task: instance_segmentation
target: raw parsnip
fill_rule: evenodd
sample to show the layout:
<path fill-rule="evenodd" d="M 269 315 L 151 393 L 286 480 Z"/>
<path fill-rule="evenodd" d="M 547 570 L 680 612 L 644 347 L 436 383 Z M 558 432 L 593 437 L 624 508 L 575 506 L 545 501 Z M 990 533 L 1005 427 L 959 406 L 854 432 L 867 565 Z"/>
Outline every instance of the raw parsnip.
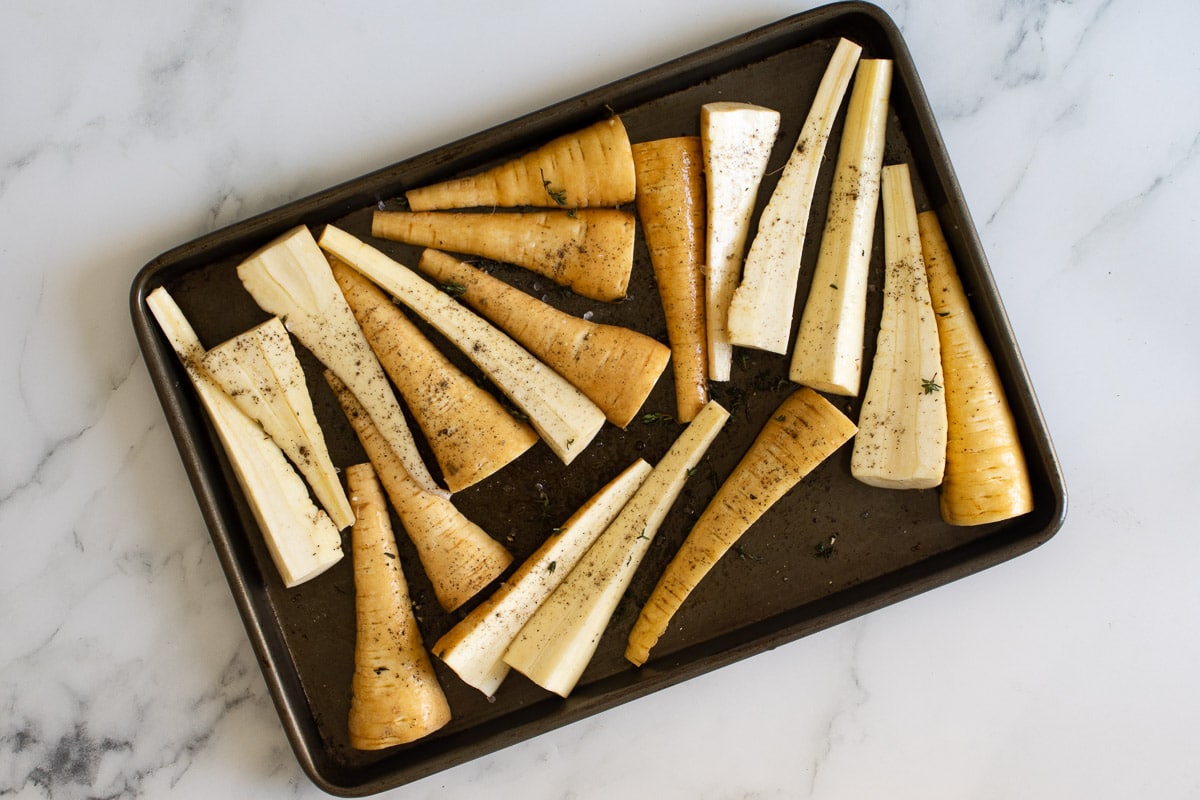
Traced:
<path fill-rule="evenodd" d="M 676 137 L 633 144 L 632 148 L 637 179 L 637 208 L 666 318 L 676 392 L 677 420 L 689 423 L 708 400 L 707 336 L 703 269 L 705 258 L 705 212 L 706 200 L 701 143 L 699 137 Z"/>
<path fill-rule="evenodd" d="M 569 464 L 593 439 L 605 422 L 604 413 L 581 392 L 510 338 L 411 270 L 341 229 L 328 225 L 320 237 L 320 246 L 382 287 L 424 319 L 448 339 L 487 374 L 492 381 L 528 418 L 530 423 L 562 461 Z"/>
<path fill-rule="evenodd" d="M 146 303 L 183 365 L 214 427 L 284 585 L 290 588 L 318 576 L 339 561 L 343 554 L 338 530 L 325 512 L 311 501 L 307 487 L 279 448 L 237 405 L 200 366 L 204 349 L 193 328 L 166 289 L 159 287 L 147 295 Z"/>
<path fill-rule="evenodd" d="M 331 256 L 333 274 L 384 369 L 401 394 L 441 468 L 443 479 L 451 492 L 462 490 L 488 477 L 525 453 L 539 438 L 534 430 L 507 411 L 492 394 L 461 371 L 418 329 L 377 285 L 348 265 Z"/>
<path fill-rule="evenodd" d="M 873 245 L 893 62 L 885 59 L 866 59 L 859 62 L 847 112 L 818 258 L 795 343 L 789 375 L 793 381 L 832 394 L 857 396 L 861 383 L 868 267 Z"/>
<path fill-rule="evenodd" d="M 482 212 L 427 212 L 375 211 L 371 235 L 415 245 L 479 256 L 516 265 L 540 274 L 582 296 L 607 302 L 625 298 L 632 269 L 636 224 L 633 215 L 624 209 L 589 209 Z"/>
<path fill-rule="evenodd" d="M 351 532 L 355 595 L 356 633 L 348 728 L 351 747 L 363 750 L 377 750 L 414 741 L 439 729 L 451 720 L 451 711 L 422 640 L 413 611 L 388 512 L 379 484 L 369 464 L 355 464 L 345 470 L 356 519 Z"/>
<path fill-rule="evenodd" d="M 882 168 L 882 195 L 885 269 L 883 305 L 876 349 L 860 414 L 851 462 L 851 475 L 864 483 L 881 488 L 924 489 L 941 484 L 945 466 L 947 432 L 946 397 L 941 384 L 942 366 L 937 326 L 928 288 L 908 165 L 901 163 Z"/>
<path fill-rule="evenodd" d="M 628 135 L 620 118 L 614 116 L 552 140 L 533 151 L 479 173 L 407 191 L 406 198 L 411 211 L 420 211 L 480 207 L 512 208 L 520 206 L 581 208 L 586 207 L 614 207 L 633 201 L 635 191 L 635 180 Z"/>
<path fill-rule="evenodd" d="M 596 323 L 565 313 L 518 289 L 441 251 L 426 249 L 418 264 L 418 269 L 443 286 L 454 286 L 456 296 L 505 331 L 540 360 L 564 377 L 600 407 L 609 421 L 624 429 L 639 410 L 654 387 L 670 359 L 670 349 L 651 337 L 626 327 Z"/>
<path fill-rule="evenodd" d="M 953 525 L 972 525 L 1001 521 L 1025 514 L 1033 510 L 1033 495 L 1028 468 L 1015 421 L 994 360 L 977 323 L 935 211 L 924 211 L 917 216 L 931 299 L 939 334 L 948 426 L 945 474 L 940 497 L 942 519 Z"/>
<path fill-rule="evenodd" d="M 718 101 L 701 106 L 701 135 L 707 196 L 705 308 L 708 356 L 708 378 L 715 381 L 729 381 L 732 361 L 732 348 L 728 325 L 729 304 L 741 277 L 745 246 L 760 185 L 779 130 L 781 115 L 777 110 L 742 102 Z"/>
<path fill-rule="evenodd" d="M 724 555 L 753 524 L 802 479 L 855 435 L 855 425 L 821 395 L 805 387 L 794 392 L 780 405 L 698 519 L 656 585 L 630 632 L 625 657 L 640 667 L 684 601 Z"/>
<path fill-rule="evenodd" d="M 728 418 L 728 412 L 715 401 L 710 401 L 684 430 L 614 520 L 524 626 L 504 655 L 505 662 L 544 688 L 565 697 L 571 693 L 591 659 L 611 617 L 663 521 L 690 474 L 714 440 Z"/>

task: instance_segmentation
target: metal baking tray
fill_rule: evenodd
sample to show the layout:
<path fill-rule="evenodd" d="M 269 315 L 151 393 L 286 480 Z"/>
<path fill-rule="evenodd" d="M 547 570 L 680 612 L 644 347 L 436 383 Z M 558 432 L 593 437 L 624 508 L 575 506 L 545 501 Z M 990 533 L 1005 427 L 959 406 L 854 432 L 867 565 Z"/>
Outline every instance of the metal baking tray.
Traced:
<path fill-rule="evenodd" d="M 131 287 L 131 314 L 143 355 L 287 736 L 303 769 L 322 790 L 345 797 L 369 794 L 418 779 L 1021 555 L 1049 539 L 1065 520 L 1066 494 L 1060 468 L 995 285 L 909 52 L 892 20 L 873 5 L 843 2 L 781 20 L 220 230 L 165 253 L 142 268 Z M 642 669 L 623 659 L 624 640 L 642 602 L 693 522 L 770 413 L 789 391 L 787 356 L 738 351 L 731 383 L 712 385 L 713 396 L 732 412 L 731 420 L 669 514 L 574 694 L 561 700 L 513 672 L 491 702 L 435 660 L 455 719 L 420 742 L 375 753 L 355 751 L 346 740 L 354 625 L 350 558 L 308 584 L 284 589 L 201 406 L 144 301 L 155 287 L 167 286 L 209 347 L 267 318 L 236 280 L 235 266 L 248 253 L 291 226 L 333 223 L 366 238 L 372 209 L 393 205 L 406 189 L 479 169 L 617 112 L 635 141 L 697 133 L 700 105 L 715 100 L 743 100 L 781 110 L 782 130 L 758 200 L 761 209 L 811 104 L 818 80 L 840 35 L 864 45 L 863 57 L 895 59 L 885 163 L 910 163 L 920 209 L 936 209 L 1011 400 L 1032 474 L 1036 509 L 1017 520 L 971 528 L 950 527 L 940 521 L 937 490 L 896 492 L 865 487 L 849 476 L 849 447 L 843 447 L 755 525 L 691 596 Z M 683 427 L 635 420 L 624 432 L 609 425 L 568 469 L 542 443 L 483 483 L 454 495 L 458 507 L 523 559 L 586 498 L 639 455 L 654 464 Z M 639 235 L 629 298 L 615 305 L 584 300 L 516 268 L 496 264 L 497 274 L 571 312 L 634 327 L 665 341 L 665 325 L 646 251 Z M 298 345 L 318 414 L 339 467 L 365 459 L 309 353 Z M 465 614 L 442 612 L 406 538 L 397 525 L 399 545 L 426 643 L 431 644 Z M 872 355 L 881 302 L 881 236 L 876 237 L 868 312 L 867 363 Z M 669 368 L 642 410 L 649 413 L 675 410 Z M 807 240 L 796 318 L 805 298 L 821 230 L 814 226 Z M 823 222 L 833 160 L 827 157 L 813 202 L 813 226 Z M 372 241 L 402 262 L 415 264 L 416 248 Z M 830 398 L 856 420 L 858 399 Z M 837 153 L 841 118 L 827 152 Z"/>

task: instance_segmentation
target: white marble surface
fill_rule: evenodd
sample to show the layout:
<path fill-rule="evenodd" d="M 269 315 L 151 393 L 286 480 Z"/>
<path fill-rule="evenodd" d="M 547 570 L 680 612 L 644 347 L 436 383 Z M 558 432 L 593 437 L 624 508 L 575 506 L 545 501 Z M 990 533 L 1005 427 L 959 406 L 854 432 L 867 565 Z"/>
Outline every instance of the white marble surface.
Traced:
<path fill-rule="evenodd" d="M 1200 200 L 1200 6 L 1191 0 L 1044 2 L 885 2 L 904 32 L 930 95 L 1064 466 L 1072 501 L 1065 528 L 1045 546 L 1000 567 L 395 791 L 389 797 L 589 798 L 1179 798 L 1199 796 L 1200 543 L 1192 507 L 1200 478 L 1197 217 Z M 138 267 L 169 247 L 249 215 L 809 6 L 780 0 L 520 4 L 358 2 L 337 13 L 321 3 L 149 2 L 78 3 L 7 0 L 0 8 L 0 367 L 0 419 L 5 420 L 0 461 L 0 797 L 318 797 L 286 744 L 135 344 L 125 298 Z"/>

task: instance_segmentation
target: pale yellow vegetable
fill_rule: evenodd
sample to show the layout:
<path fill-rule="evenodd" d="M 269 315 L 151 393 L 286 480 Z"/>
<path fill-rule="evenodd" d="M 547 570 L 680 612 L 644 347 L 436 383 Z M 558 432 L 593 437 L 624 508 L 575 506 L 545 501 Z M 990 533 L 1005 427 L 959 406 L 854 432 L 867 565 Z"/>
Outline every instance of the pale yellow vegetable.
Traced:
<path fill-rule="evenodd" d="M 505 653 L 505 662 L 544 688 L 565 697 L 572 692 L 594 654 L 599 641 L 641 561 L 690 474 L 707 451 L 728 418 L 728 412 L 715 401 L 710 401 L 684 430 L 621 511 L 562 582 L 531 617 Z"/>
<path fill-rule="evenodd" d="M 841 38 L 827 66 L 804 124 L 771 197 L 760 216 L 757 232 L 746 257 L 743 277 L 730 302 L 728 326 L 731 341 L 737 345 L 783 354 L 787 352 L 797 294 L 798 280 L 815 187 L 831 132 L 861 52 L 861 46 Z M 853 131 L 848 120 L 846 131 Z"/>
<path fill-rule="evenodd" d="M 928 489 L 940 484 L 944 475 L 947 435 L 946 395 L 942 390 L 942 367 L 937 325 L 930 299 L 908 166 L 902 163 L 882 168 L 882 196 L 885 268 L 882 311 L 875 354 L 861 408 L 851 462 L 851 476 L 873 487 L 896 489 Z"/>
<path fill-rule="evenodd" d="M 588 208 L 575 210 L 547 210 L 480 212 L 426 212 L 376 211 L 373 216 L 372 235 L 378 237 L 431 248 L 478 256 L 519 266 L 537 273 L 585 297 L 607 302 L 624 299 L 632 270 L 636 224 L 633 215 L 625 210 Z"/>
<path fill-rule="evenodd" d="M 610 117 L 575 132 L 563 135 L 530 152 L 479 173 L 407 191 L 406 197 L 410 210 L 419 211 L 477 207 L 559 206 L 570 208 L 619 206 L 634 200 L 635 180 L 628 136 L 620 117 Z"/>
<path fill-rule="evenodd" d="M 760 184 L 779 130 L 781 115 L 777 110 L 743 102 L 719 101 L 704 104 L 701 108 L 701 136 L 707 192 L 706 277 L 705 283 L 708 360 L 708 378 L 714 381 L 729 381 L 731 372 L 732 348 L 728 324 L 730 302 L 741 277 L 746 243 Z"/>
<path fill-rule="evenodd" d="M 1032 511 L 1033 494 L 1027 465 L 1016 424 L 991 352 L 983 338 L 935 212 L 929 211 L 917 215 L 931 297 L 939 334 L 948 423 L 948 436 L 945 473 L 940 498 L 942 518 L 952 525 L 973 525 L 1006 520 Z"/>
<path fill-rule="evenodd" d="M 704 277 L 706 221 L 706 195 L 700 138 L 687 136 L 632 144 L 637 180 L 637 208 L 663 306 L 672 356 L 678 422 L 690 422 L 708 400 L 708 364 Z"/>
<path fill-rule="evenodd" d="M 601 408 L 610 422 L 622 429 L 633 419 L 654 387 L 670 359 L 670 349 L 651 337 L 626 327 L 597 323 L 567 314 L 516 288 L 443 252 L 426 249 L 418 264 L 418 269 L 442 285 L 455 287 L 455 295 L 506 332 L 541 361 L 563 376 Z"/>
<path fill-rule="evenodd" d="M 494 593 L 437 641 L 432 652 L 455 671 L 463 681 L 489 696 L 493 695 L 511 669 L 502 659 L 507 648 L 539 606 L 562 581 L 595 540 L 613 520 L 651 471 L 650 464 L 639 458 L 592 497 L 539 547 Z"/>
<path fill-rule="evenodd" d="M 414 479 L 431 491 L 441 491 L 421 457 L 392 387 L 332 275 L 329 263 L 306 226 L 298 226 L 265 245 L 240 264 L 236 270 L 245 288 L 264 310 L 281 318 L 287 328 L 327 368 L 333 371 L 356 395 Z"/>
<path fill-rule="evenodd" d="M 489 378 L 528 418 L 529 422 L 564 463 L 570 463 L 593 439 L 605 422 L 604 413 L 580 391 L 502 332 L 411 270 L 348 233 L 331 225 L 325 228 L 320 239 L 320 246 L 371 279 L 430 324 L 474 362 Z"/>
<path fill-rule="evenodd" d="M 201 362 L 204 369 L 238 405 L 249 416 L 256 421 L 284 452 L 305 478 L 317 499 L 338 528 L 342 530 L 353 523 L 353 512 L 341 483 L 341 478 L 329 454 L 323 431 L 316 417 L 303 371 L 288 334 L 278 317 L 272 317 L 267 321 L 212 348 L 205 353 Z"/>
<path fill-rule="evenodd" d="M 893 62 L 885 59 L 866 59 L 859 61 L 836 165 L 818 258 L 793 351 L 789 377 L 794 381 L 831 394 L 855 396 L 859 393 L 862 371 L 867 278 L 875 228 Z"/>
<path fill-rule="evenodd" d="M 348 727 L 350 746 L 363 750 L 378 750 L 414 741 L 439 729 L 451 720 L 451 710 L 424 645 L 413 611 L 388 512 L 379 484 L 370 464 L 355 464 L 345 470 L 356 519 L 351 531 L 355 595 L 356 632 Z"/>
<path fill-rule="evenodd" d="M 414 545 L 440 605 L 447 611 L 453 611 L 472 598 L 500 576 L 513 560 L 511 554 L 478 525 L 464 516 L 447 497 L 428 491 L 413 481 L 356 398 L 330 371 L 325 375 L 387 494 L 407 534 Z"/>
<path fill-rule="evenodd" d="M 416 327 L 379 287 L 357 271 L 335 258 L 331 258 L 333 273 L 377 357 L 399 391 L 440 466 L 444 482 L 452 492 L 460 491 L 494 474 L 529 449 L 539 439 L 535 431 L 504 408 L 493 395 L 460 370 Z"/>
<path fill-rule="evenodd" d="M 199 365 L 205 351 L 190 323 L 165 288 L 158 287 L 146 296 L 146 303 L 183 365 L 214 427 L 284 585 L 290 588 L 320 575 L 343 557 L 339 532 L 326 513 L 312 502 L 306 485 L 279 448 L 237 405 Z"/>
<path fill-rule="evenodd" d="M 821 395 L 805 387 L 793 392 L 770 417 L 737 466 L 716 493 L 661 576 L 629 634 L 626 658 L 640 667 L 685 600 L 722 557 L 754 523 L 800 481 L 854 435 L 855 425 Z"/>

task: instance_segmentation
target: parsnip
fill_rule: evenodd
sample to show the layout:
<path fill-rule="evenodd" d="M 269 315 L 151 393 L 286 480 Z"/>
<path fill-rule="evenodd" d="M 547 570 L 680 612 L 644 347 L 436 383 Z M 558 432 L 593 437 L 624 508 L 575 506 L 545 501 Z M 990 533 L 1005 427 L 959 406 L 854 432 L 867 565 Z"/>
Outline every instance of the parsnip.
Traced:
<path fill-rule="evenodd" d="M 418 269 L 440 284 L 459 287 L 458 297 L 507 333 L 544 363 L 563 376 L 601 408 L 608 420 L 624 429 L 644 404 L 670 359 L 670 349 L 656 340 L 630 328 L 593 322 L 563 312 L 444 252 L 426 249 L 418 264 Z"/>
<path fill-rule="evenodd" d="M 432 652 L 455 671 L 465 682 L 491 697 L 511 669 L 503 660 L 504 652 L 524 625 L 551 592 L 558 586 L 595 540 L 612 521 L 651 471 L 650 464 L 639 458 L 592 497 L 554 533 L 488 598 L 437 641 Z"/>
<path fill-rule="evenodd" d="M 891 60 L 867 59 L 859 62 L 849 103 L 818 258 L 793 351 L 789 376 L 794 381 L 831 394 L 857 396 L 861 384 L 867 279 L 875 228 L 892 69 Z"/>
<path fill-rule="evenodd" d="M 303 371 L 286 330 L 278 317 L 271 317 L 268 321 L 211 348 L 204 355 L 200 364 L 246 414 L 260 424 L 303 475 L 319 502 L 340 530 L 353 524 L 353 512 L 342 486 L 339 474 L 330 457 L 323 432 L 316 418 Z"/>
<path fill-rule="evenodd" d="M 147 295 L 146 303 L 183 365 L 214 427 L 284 585 L 290 588 L 316 577 L 338 562 L 343 556 L 339 532 L 326 513 L 312 502 L 307 487 L 279 448 L 237 405 L 199 365 L 205 350 L 190 324 L 166 289 L 159 287 Z"/>
<path fill-rule="evenodd" d="M 953 525 L 974 525 L 1005 520 L 1031 512 L 1034 505 L 1030 478 L 1017 427 L 993 357 L 981 333 L 935 212 L 926 210 L 917 217 L 933 308 L 939 335 L 948 424 L 945 474 L 940 497 L 942 519 Z"/>
<path fill-rule="evenodd" d="M 415 741 L 443 727 L 451 718 L 451 711 L 425 648 L 411 606 L 407 583 L 400 560 L 387 508 L 370 464 L 355 464 L 345 470 L 356 519 L 351 531 L 355 590 L 356 635 L 348 726 L 351 747 L 363 750 L 376 750 Z"/>
<path fill-rule="evenodd" d="M 537 273 L 583 296 L 605 302 L 616 301 L 625 298 L 632 269 L 635 226 L 634 216 L 623 209 L 590 209 L 487 212 L 425 212 L 375 211 L 372 224 L 373 236 L 431 248 L 479 256 L 516 265 Z"/>
<path fill-rule="evenodd" d="M 940 485 L 944 474 L 947 430 L 946 399 L 940 383 L 942 369 L 937 327 L 929 295 L 908 165 L 896 164 L 882 168 L 885 268 L 883 305 L 875 355 L 860 413 L 851 462 L 851 476 L 871 486 L 895 489 L 924 489 Z"/>
<path fill-rule="evenodd" d="M 443 491 L 435 482 L 422 458 L 391 386 L 335 280 L 327 260 L 307 227 L 298 226 L 265 245 L 240 264 L 237 270 L 244 287 L 264 310 L 283 319 L 286 327 L 328 368 L 347 384 L 366 409 L 414 479 L 430 491 Z"/>
<path fill-rule="evenodd" d="M 721 101 L 704 104 L 701 108 L 701 136 L 707 192 L 706 275 L 705 283 L 708 360 L 708 378 L 715 381 L 729 381 L 731 372 L 732 350 L 728 324 L 729 304 L 741 277 L 745 247 L 760 184 L 779 130 L 781 116 L 778 111 L 749 103 Z"/>
<path fill-rule="evenodd" d="M 767 422 L 730 476 L 725 480 L 658 581 L 630 633 L 625 657 L 640 667 L 685 600 L 722 557 L 757 520 L 799 482 L 854 435 L 855 424 L 819 394 L 805 387 L 797 390 L 785 400 Z"/>
<path fill-rule="evenodd" d="M 635 180 L 628 135 L 620 118 L 614 116 L 552 140 L 533 151 L 479 173 L 407 191 L 406 197 L 410 210 L 419 211 L 479 207 L 509 208 L 518 206 L 565 207 L 570 208 L 619 206 L 634 200 Z"/>
<path fill-rule="evenodd" d="M 464 516 L 447 497 L 426 490 L 413 480 L 356 398 L 330 370 L 325 376 L 383 485 L 404 529 L 418 551 L 418 556 L 440 604 L 446 611 L 453 611 L 472 598 L 503 573 L 512 561 L 512 555 L 479 526 Z"/>
<path fill-rule="evenodd" d="M 528 418 L 531 424 L 563 462 L 569 464 L 593 439 L 605 422 L 604 413 L 575 387 L 535 358 L 509 337 L 406 267 L 346 232 L 331 225 L 325 228 L 320 239 L 320 246 L 368 277 L 424 319 L 448 339 L 485 372 L 492 381 Z"/>
<path fill-rule="evenodd" d="M 611 617 L 663 521 L 690 474 L 719 433 L 728 417 L 728 412 L 715 401 L 710 401 L 687 427 L 614 520 L 524 626 L 504 655 L 505 662 L 544 688 L 565 697 L 571 693 L 591 659 Z"/>
<path fill-rule="evenodd" d="M 632 148 L 637 179 L 637 208 L 666 318 L 676 392 L 677 420 L 689 423 L 708 400 L 708 363 L 703 266 L 705 261 L 705 211 L 706 201 L 701 144 L 699 137 L 676 137 L 633 144 Z"/>
<path fill-rule="evenodd" d="M 419 330 L 379 287 L 353 268 L 333 257 L 330 261 L 335 278 L 384 369 L 401 394 L 435 456 L 450 492 L 460 491 L 492 475 L 527 451 L 539 438 L 534 430 L 507 411 L 493 395 L 456 367 Z"/>

